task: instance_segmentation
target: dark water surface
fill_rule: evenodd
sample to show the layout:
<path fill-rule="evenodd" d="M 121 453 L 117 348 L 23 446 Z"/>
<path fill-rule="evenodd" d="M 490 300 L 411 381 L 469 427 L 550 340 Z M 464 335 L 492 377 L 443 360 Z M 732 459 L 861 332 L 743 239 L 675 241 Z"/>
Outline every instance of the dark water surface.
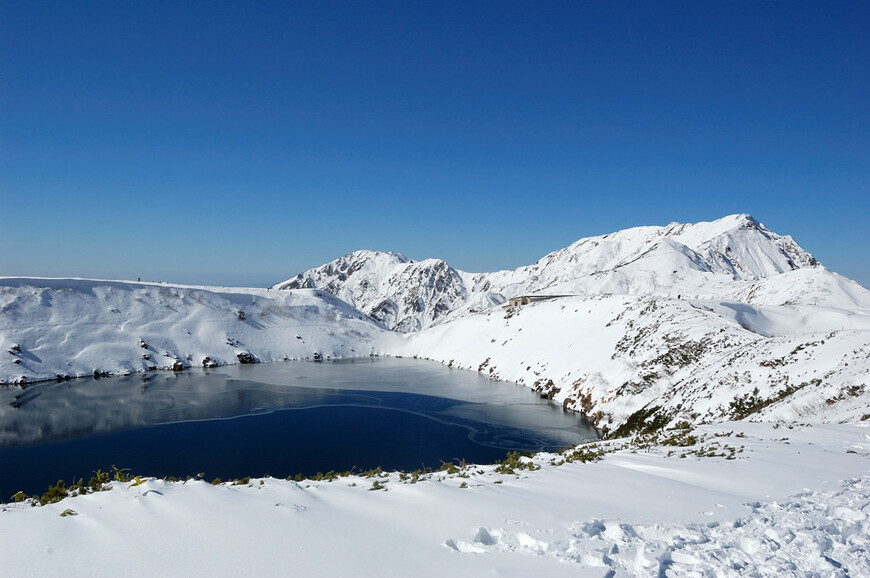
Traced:
<path fill-rule="evenodd" d="M 162 372 L 33 386 L 23 391 L 11 388 L 0 390 L 0 501 L 7 501 L 17 490 L 38 494 L 62 477 L 68 484 L 79 478 L 89 479 L 97 469 L 110 470 L 113 465 L 144 475 L 181 477 L 203 473 L 206 479 L 270 475 L 276 476 L 377 468 L 413 470 L 423 467 L 437 469 L 443 462 L 464 459 L 469 462 L 490 463 L 512 450 L 549 451 L 595 438 L 595 432 L 580 415 L 566 413 L 517 384 L 492 381 L 472 372 L 450 369 L 436 363 L 409 359 L 364 359 L 320 363 L 292 362 L 232 366 L 176 373 Z"/>

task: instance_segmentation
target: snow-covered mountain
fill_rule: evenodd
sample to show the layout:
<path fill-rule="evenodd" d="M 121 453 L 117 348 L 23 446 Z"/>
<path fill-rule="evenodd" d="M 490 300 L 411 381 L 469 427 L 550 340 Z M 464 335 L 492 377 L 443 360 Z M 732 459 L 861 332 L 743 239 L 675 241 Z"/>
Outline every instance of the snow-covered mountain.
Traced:
<path fill-rule="evenodd" d="M 748 215 L 740 213 L 711 222 L 635 228 L 584 239 L 517 270 L 475 274 L 458 271 L 439 260 L 413 261 L 392 253 L 358 252 L 301 274 L 275 288 L 314 287 L 333 293 L 401 333 L 418 331 L 390 350 L 395 354 L 426 358 L 525 384 L 566 407 L 586 412 L 603 430 L 646 419 L 712 421 L 769 415 L 779 418 L 829 420 L 870 418 L 867 385 L 870 368 L 870 290 L 828 270 L 790 237 L 778 235 Z M 560 296 L 511 308 L 498 307 L 514 296 Z"/>
<path fill-rule="evenodd" d="M 0 383 L 23 383 L 59 377 L 125 373 L 152 369 L 313 357 L 345 357 L 376 354 L 424 358 L 522 383 L 566 408 L 585 412 L 602 431 L 637 429 L 653 423 L 714 422 L 735 419 L 779 419 L 811 421 L 870 421 L 870 290 L 827 270 L 788 236 L 777 235 L 747 215 L 733 215 L 713 222 L 636 228 L 582 240 L 517 270 L 474 274 L 456 270 L 440 260 L 413 261 L 399 254 L 361 250 L 266 289 L 232 289 L 86 280 L 0 278 Z M 506 308 L 509 298 L 531 295 L 552 297 Z"/>
<path fill-rule="evenodd" d="M 606 235 L 581 239 L 568 247 L 545 256 L 536 263 L 510 271 L 476 274 L 459 271 L 440 260 L 412 261 L 399 254 L 368 251 L 358 251 L 274 285 L 274 289 L 318 288 L 333 294 L 382 322 L 387 328 L 405 333 L 422 329 L 506 302 L 509 298 L 524 295 L 578 295 L 619 294 L 747 301 L 760 305 L 796 303 L 837 306 L 846 302 L 870 308 L 870 298 L 862 287 L 824 269 L 812 255 L 801 248 L 791 237 L 777 235 L 748 215 L 740 213 L 711 222 L 633 228 Z M 808 285 L 821 287 L 818 291 L 806 291 Z"/>
<path fill-rule="evenodd" d="M 803 249 L 790 237 L 776 235 L 747 214 L 739 214 L 713 221 L 694 224 L 673 224 L 663 227 L 638 227 L 600 236 L 581 239 L 568 247 L 545 256 L 536 263 L 516 270 L 481 275 L 480 282 L 508 295 L 541 293 L 590 295 L 602 293 L 710 298 L 725 297 L 751 283 L 800 269 L 820 266 L 815 258 Z"/>

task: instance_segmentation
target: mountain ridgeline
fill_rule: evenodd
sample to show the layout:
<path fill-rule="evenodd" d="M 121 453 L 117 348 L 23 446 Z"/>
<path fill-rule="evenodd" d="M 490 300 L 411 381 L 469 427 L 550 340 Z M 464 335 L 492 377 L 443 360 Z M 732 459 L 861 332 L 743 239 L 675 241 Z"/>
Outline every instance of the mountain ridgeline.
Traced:
<path fill-rule="evenodd" d="M 547 255 L 534 264 L 509 271 L 470 273 L 457 270 L 439 258 L 415 261 L 397 253 L 360 250 L 276 284 L 273 289 L 320 289 L 336 296 L 369 315 L 390 330 L 405 333 L 419 331 L 468 313 L 503 304 L 510 298 L 525 295 L 554 295 L 639 294 L 739 300 L 748 297 L 758 304 L 775 305 L 809 298 L 802 291 L 766 290 L 766 280 L 794 270 L 821 268 L 817 260 L 788 236 L 776 235 L 746 213 L 706 223 L 633 228 L 605 235 L 581 239 L 570 246 Z"/>

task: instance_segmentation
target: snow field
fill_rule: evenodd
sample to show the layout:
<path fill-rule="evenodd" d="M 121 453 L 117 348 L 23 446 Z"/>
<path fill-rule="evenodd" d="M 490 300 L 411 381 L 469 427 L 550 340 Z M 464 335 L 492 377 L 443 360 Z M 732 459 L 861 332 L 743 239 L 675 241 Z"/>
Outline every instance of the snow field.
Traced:
<path fill-rule="evenodd" d="M 355 357 L 377 352 L 377 344 L 393 337 L 358 311 L 330 295 L 313 289 L 290 292 L 259 289 L 235 289 L 142 283 L 64 279 L 34 279 L 0 278 L 0 382 L 40 381 L 61 376 L 91 376 L 95 371 L 118 375 L 153 369 L 171 369 L 177 361 L 186 367 L 202 365 L 206 356 L 219 365 L 239 362 L 238 353 L 249 352 L 259 361 L 311 358 L 316 351 L 326 357 Z"/>

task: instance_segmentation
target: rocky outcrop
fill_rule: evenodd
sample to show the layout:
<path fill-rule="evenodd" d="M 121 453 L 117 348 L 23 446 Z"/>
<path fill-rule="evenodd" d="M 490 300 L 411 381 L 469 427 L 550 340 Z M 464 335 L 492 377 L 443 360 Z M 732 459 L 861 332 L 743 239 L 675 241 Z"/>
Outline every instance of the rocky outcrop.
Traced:
<path fill-rule="evenodd" d="M 439 322 L 450 312 L 464 304 L 467 297 L 467 291 L 461 274 L 440 259 L 413 261 L 400 254 L 371 251 L 356 251 L 320 267 L 309 270 L 272 287 L 279 290 L 314 288 L 328 292 L 359 309 L 389 329 L 404 333 L 418 331 Z"/>

